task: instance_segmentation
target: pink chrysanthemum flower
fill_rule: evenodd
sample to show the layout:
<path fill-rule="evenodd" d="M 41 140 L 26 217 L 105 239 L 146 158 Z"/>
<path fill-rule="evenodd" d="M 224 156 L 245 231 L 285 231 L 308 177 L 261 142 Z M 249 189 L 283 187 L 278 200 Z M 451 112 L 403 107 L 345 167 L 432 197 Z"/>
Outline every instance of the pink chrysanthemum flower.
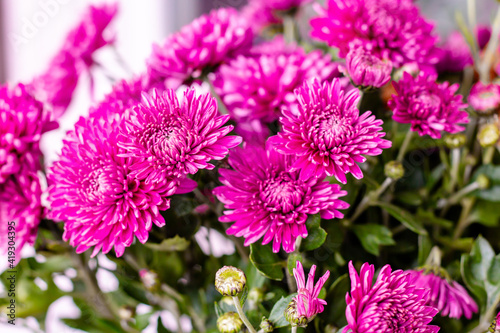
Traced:
<path fill-rule="evenodd" d="M 241 55 L 226 65 L 222 65 L 217 74 L 214 84 L 216 91 L 221 97 L 233 119 L 240 121 L 247 121 L 255 119 L 268 123 L 278 119 L 281 112 L 282 107 L 293 107 L 296 103 L 296 97 L 293 92 L 306 81 L 316 78 L 322 82 L 340 76 L 337 63 L 332 62 L 330 55 L 324 55 L 318 50 L 308 54 L 301 48 L 295 45 L 287 45 L 281 36 L 270 42 L 272 48 L 267 49 L 262 46 L 258 47 L 264 51 L 259 54 Z"/>
<path fill-rule="evenodd" d="M 424 272 L 424 270 L 414 271 L 410 270 L 409 272 L 414 275 L 416 288 L 425 288 L 430 290 L 427 300 L 427 305 L 437 308 L 442 316 L 448 316 L 451 318 L 455 318 L 460 319 L 463 314 L 468 319 L 470 319 L 473 313 L 477 313 L 478 307 L 476 303 L 463 287 L 455 281 L 448 282 L 446 279 L 434 274 L 432 271 L 428 272 Z"/>
<path fill-rule="evenodd" d="M 118 146 L 119 129 L 123 124 L 123 115 L 115 115 L 106 119 L 91 118 L 89 119 L 81 118 L 66 138 L 60 157 L 49 170 L 48 177 L 49 185 L 50 218 L 65 222 L 63 239 L 76 248 L 78 254 L 94 246 L 93 257 L 100 251 L 107 253 L 114 247 L 117 256 L 121 256 L 126 247 L 130 246 L 135 236 L 142 243 L 146 242 L 153 223 L 160 227 L 166 223 L 159 211 L 168 209 L 170 204 L 168 196 L 176 192 L 187 192 L 193 188 L 193 184 L 187 184 L 191 189 L 179 190 L 179 181 L 173 178 L 162 182 L 146 183 L 133 176 L 131 167 L 136 159 L 132 157 L 120 157 L 126 152 Z"/>
<path fill-rule="evenodd" d="M 111 4 L 102 4 L 98 6 L 94 5 L 89 6 L 80 23 L 74 29 L 70 31 L 62 48 L 69 51 L 77 58 L 81 59 L 88 68 L 93 64 L 92 54 L 98 49 L 113 42 L 115 39 L 105 36 L 105 31 L 109 24 L 116 15 L 118 10 L 118 3 Z"/>
<path fill-rule="evenodd" d="M 296 267 L 292 270 L 296 281 L 298 295 L 292 299 L 295 299 L 297 310 L 297 316 L 307 318 L 307 322 L 313 320 L 316 315 L 323 312 L 324 306 L 328 303 L 324 300 L 318 298 L 320 292 L 327 279 L 329 278 L 330 272 L 328 271 L 320 278 L 316 284 L 314 284 L 314 277 L 316 269 L 316 265 L 312 266 L 309 272 L 307 282 L 305 280 L 305 276 L 302 264 L 297 260 Z"/>
<path fill-rule="evenodd" d="M 347 73 L 351 79 L 352 83 L 356 86 L 366 89 L 373 88 L 379 88 L 386 84 L 391 79 L 392 65 L 390 61 L 381 59 L 374 55 L 360 48 L 354 48 L 346 55 L 346 67 Z"/>
<path fill-rule="evenodd" d="M 114 85 L 111 92 L 105 96 L 105 98 L 97 105 L 91 108 L 89 113 L 91 117 L 103 117 L 104 120 L 112 114 L 120 114 L 125 112 L 141 101 L 142 92 L 147 92 L 148 89 L 145 77 L 140 76 L 131 80 L 121 80 Z"/>
<path fill-rule="evenodd" d="M 293 156 L 286 156 L 278 153 L 270 143 L 265 148 L 248 146 L 232 150 L 229 157 L 229 163 L 234 170 L 220 169 L 220 181 L 225 185 L 215 188 L 213 192 L 228 210 L 218 220 L 222 222 L 236 222 L 226 231 L 230 235 L 245 238 L 245 247 L 263 237 L 263 244 L 267 244 L 273 241 L 272 247 L 274 252 L 279 252 L 281 245 L 287 253 L 294 251 L 297 237 L 307 237 L 306 221 L 308 216 L 319 213 L 323 219 L 342 218 L 343 214 L 337 210 L 348 208 L 349 204 L 338 199 L 348 193 L 341 190 L 339 185 L 329 183 L 322 177 L 313 177 L 300 179 L 298 171 L 289 171 L 295 159 Z"/>
<path fill-rule="evenodd" d="M 382 120 L 378 120 L 368 111 L 360 115 L 357 106 L 360 97 L 357 88 L 346 93 L 342 88 L 339 79 L 334 79 L 332 83 L 326 82 L 322 84 L 315 80 L 312 84 L 306 83 L 296 91 L 298 102 L 298 113 L 284 109 L 280 122 L 282 126 L 282 131 L 272 139 L 281 153 L 299 156 L 292 166 L 292 170 L 300 170 L 301 178 L 307 179 L 313 176 L 321 176 L 325 173 L 329 176 L 335 176 L 338 181 L 345 184 L 347 181 L 346 174 L 351 173 L 358 179 L 362 178 L 363 174 L 357 163 L 363 163 L 366 159 L 363 155 L 375 156 L 382 153 L 382 149 L 391 147 L 391 142 L 381 138 L 386 135 L 381 130 Z"/>
<path fill-rule="evenodd" d="M 41 203 L 41 196 L 42 192 L 39 179 L 37 173 L 23 169 L 19 174 L 9 177 L 6 182 L 0 185 L 0 253 L 5 254 L 9 253 L 9 247 L 15 247 L 14 255 L 9 254 L 9 257 L 15 257 L 15 265 L 21 258 L 21 251 L 25 244 L 33 245 L 35 241 L 39 224 L 45 213 Z"/>
<path fill-rule="evenodd" d="M 346 316 L 348 324 L 342 332 L 361 333 L 434 333 L 439 331 L 439 327 L 429 324 L 438 311 L 435 307 L 425 305 L 429 290 L 417 288 L 413 276 L 401 270 L 392 271 L 390 265 L 385 265 L 381 270 L 375 282 L 373 284 L 374 266 L 364 262 L 361 268 L 359 276 L 351 261 L 349 265 L 349 270 L 351 282 L 351 293 L 346 293 Z"/>
<path fill-rule="evenodd" d="M 500 108 L 500 85 L 493 83 L 487 84 L 483 84 L 480 80 L 472 86 L 472 87 L 468 97 L 468 101 L 471 107 L 480 114 L 488 115 L 492 113 Z"/>
<path fill-rule="evenodd" d="M 435 44 L 438 38 L 432 34 L 433 25 L 425 20 L 420 14 L 418 9 L 412 0 L 327 0 L 327 9 L 316 6 L 319 16 L 311 20 L 312 29 L 311 33 L 312 37 L 326 42 L 331 46 L 340 48 L 340 57 L 345 57 L 353 45 L 359 45 L 381 58 L 390 60 L 396 68 L 407 62 L 413 62 L 430 64 L 436 63 L 438 59 L 435 53 Z"/>
<path fill-rule="evenodd" d="M 495 329 L 496 331 L 500 331 L 500 312 L 499 312 L 496 317 L 495 322 Z"/>
<path fill-rule="evenodd" d="M 199 78 L 204 72 L 209 71 L 228 59 L 248 50 L 252 46 L 253 33 L 247 21 L 241 18 L 236 10 L 228 8 L 223 8 L 213 11 L 196 19 L 188 25 L 182 28 L 180 32 L 173 34 L 164 41 L 162 45 L 153 45 L 153 53 L 147 61 L 149 78 L 153 86 L 156 82 L 164 82 L 166 87 L 176 89 L 183 83 L 195 78 Z"/>
<path fill-rule="evenodd" d="M 24 85 L 18 84 L 17 86 L 10 88 L 6 85 L 0 86 L 0 184 L 6 181 L 9 176 L 17 173 L 25 166 L 28 171 L 36 171 L 40 169 L 40 163 L 39 159 L 41 155 L 39 144 L 42 134 L 57 127 L 57 123 L 51 121 L 49 113 L 43 108 L 43 104 L 31 96 Z"/>
<path fill-rule="evenodd" d="M 60 51 L 52 60 L 48 68 L 45 72 L 34 79 L 30 86 L 37 98 L 52 106 L 55 119 L 60 117 L 67 109 L 71 101 L 80 76 L 83 71 L 94 63 L 92 56 L 96 50 L 112 42 L 113 38 L 106 38 L 104 34 L 107 27 L 117 12 L 117 4 L 104 4 L 100 6 L 90 6 L 78 26 L 69 32 L 63 45 Z"/>
<path fill-rule="evenodd" d="M 143 101 L 132 109 L 131 117 L 126 122 L 121 141 L 119 145 L 127 151 L 120 156 L 129 157 L 137 157 L 138 161 L 130 166 L 136 176 L 141 179 L 146 179 L 146 183 L 157 182 L 162 182 L 171 176 L 178 177 L 183 177 L 187 174 L 194 174 L 200 169 L 213 169 L 214 165 L 207 163 L 211 160 L 222 160 L 227 154 L 229 149 L 238 145 L 242 141 L 240 136 L 227 136 L 234 126 L 223 126 L 229 120 L 229 115 L 220 115 L 217 106 L 217 101 L 208 94 L 196 96 L 194 89 L 188 89 L 180 100 L 177 97 L 175 91 L 171 89 L 161 92 L 154 89 L 151 95 L 143 94 Z"/>
<path fill-rule="evenodd" d="M 467 112 L 462 110 L 468 105 L 462 103 L 462 96 L 454 93 L 460 88 L 458 84 L 449 85 L 448 81 L 438 85 L 436 76 L 422 74 L 421 72 L 416 78 L 405 72 L 402 78 L 397 82 L 393 81 L 393 85 L 398 95 L 393 95 L 391 100 L 389 100 L 388 105 L 393 112 L 393 119 L 400 123 L 407 123 L 411 124 L 411 130 L 417 132 L 422 136 L 427 134 L 435 139 L 441 137 L 441 132 L 456 133 L 465 129 L 458 124 L 466 124 L 469 121 Z"/>

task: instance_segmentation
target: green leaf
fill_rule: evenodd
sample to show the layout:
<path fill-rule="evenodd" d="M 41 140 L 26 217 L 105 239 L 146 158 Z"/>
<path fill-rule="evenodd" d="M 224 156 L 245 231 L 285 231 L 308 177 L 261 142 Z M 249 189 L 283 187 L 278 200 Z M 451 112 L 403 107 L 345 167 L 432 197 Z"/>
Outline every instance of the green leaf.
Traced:
<path fill-rule="evenodd" d="M 263 275 L 270 279 L 282 281 L 283 277 L 283 270 L 284 264 L 276 254 L 272 252 L 271 246 L 264 246 L 253 243 L 250 247 L 250 260 L 257 270 Z"/>
<path fill-rule="evenodd" d="M 292 300 L 297 294 L 296 293 L 286 297 L 282 297 L 274 306 L 270 314 L 269 319 L 273 324 L 274 328 L 278 328 L 288 326 L 289 322 L 285 319 L 284 314 L 285 309 Z"/>
<path fill-rule="evenodd" d="M 176 235 L 175 237 L 171 238 L 165 239 L 159 244 L 157 244 L 149 242 L 145 243 L 145 245 L 153 250 L 158 251 L 183 251 L 187 249 L 190 244 L 190 241 Z"/>
<path fill-rule="evenodd" d="M 489 164 L 483 165 L 477 169 L 472 178 L 472 181 L 475 181 L 479 175 L 483 174 L 489 179 L 490 183 L 489 188 L 481 190 L 475 191 L 474 194 L 477 197 L 488 201 L 495 202 L 500 202 L 500 166 L 496 166 Z"/>
<path fill-rule="evenodd" d="M 481 236 L 479 236 L 474 243 L 470 254 L 463 254 L 461 260 L 461 271 L 463 279 L 468 288 L 476 297 L 479 301 L 481 312 L 482 315 L 492 307 L 496 307 L 498 301 L 500 297 L 500 254 L 496 255 L 493 249 L 486 239 Z"/>
<path fill-rule="evenodd" d="M 293 275 L 293 270 L 296 266 L 296 262 L 298 261 L 302 262 L 302 255 L 299 253 L 290 253 L 288 257 L 287 263 L 288 271 L 290 275 Z"/>
<path fill-rule="evenodd" d="M 300 250 L 303 251 L 311 251 L 316 249 L 320 247 L 325 241 L 327 236 L 327 232 L 321 228 L 320 224 L 321 222 L 321 218 L 319 213 L 308 218 L 306 223 L 308 232 L 308 236 L 302 240 Z"/>
<path fill-rule="evenodd" d="M 453 222 L 442 218 L 434 216 L 436 215 L 431 211 L 427 211 L 422 209 L 418 209 L 417 214 L 418 218 L 425 224 L 430 225 L 434 225 L 442 227 L 447 229 L 451 229 L 454 225 L 454 223 Z"/>
<path fill-rule="evenodd" d="M 378 206 L 387 211 L 391 216 L 395 218 L 412 231 L 418 234 L 427 235 L 426 229 L 422 226 L 421 222 L 416 219 L 412 214 L 405 210 L 397 206 L 388 203 L 382 202 L 376 202 L 372 205 Z"/>
<path fill-rule="evenodd" d="M 405 191 L 397 194 L 398 195 L 394 198 L 398 201 L 405 204 L 413 206 L 418 206 L 422 204 L 422 197 L 418 192 L 414 191 Z"/>
<path fill-rule="evenodd" d="M 245 286 L 240 294 L 238 295 L 240 302 L 241 307 L 243 307 L 246 301 L 248 296 L 249 290 L 247 285 L 245 285 Z"/>
<path fill-rule="evenodd" d="M 427 235 L 419 235 L 418 240 L 418 265 L 420 266 L 424 265 L 424 264 L 428 257 L 432 248 L 432 243 L 430 239 Z"/>
<path fill-rule="evenodd" d="M 359 239 L 364 249 L 368 252 L 376 256 L 380 255 L 379 254 L 379 247 L 382 245 L 394 245 L 395 243 L 392 237 L 392 232 L 383 225 L 371 224 L 366 224 L 364 225 L 354 225 L 352 228 L 354 232 Z"/>
<path fill-rule="evenodd" d="M 215 314 L 216 312 L 217 317 L 219 317 L 223 315 L 224 313 L 223 309 L 219 306 L 218 302 L 214 302 Z"/>
<path fill-rule="evenodd" d="M 498 209 L 498 203 L 482 200 L 478 200 L 474 206 L 469 216 L 470 221 L 480 223 L 486 226 L 491 227 L 495 227 L 499 225 L 500 219 L 500 209 Z"/>

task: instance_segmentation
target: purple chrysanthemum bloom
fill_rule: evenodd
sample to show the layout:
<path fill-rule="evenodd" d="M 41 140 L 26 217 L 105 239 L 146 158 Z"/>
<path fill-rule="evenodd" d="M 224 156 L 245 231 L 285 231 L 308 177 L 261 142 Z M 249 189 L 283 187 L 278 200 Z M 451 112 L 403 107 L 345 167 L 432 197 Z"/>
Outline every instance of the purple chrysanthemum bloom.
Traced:
<path fill-rule="evenodd" d="M 323 312 L 324 306 L 328 303 L 324 300 L 318 298 L 320 292 L 327 279 L 329 278 L 330 272 L 328 271 L 320 278 L 316 284 L 314 284 L 314 277 L 316 269 L 316 265 L 312 266 L 309 272 L 307 282 L 305 280 L 305 276 L 302 264 L 297 260 L 296 267 L 292 270 L 296 281 L 298 295 L 292 299 L 295 299 L 297 310 L 297 316 L 307 318 L 307 322 L 313 320 L 316 315 Z"/>
<path fill-rule="evenodd" d="M 47 70 L 32 81 L 30 88 L 39 99 L 52 106 L 55 119 L 60 117 L 67 109 L 71 101 L 80 76 L 83 71 L 91 66 L 94 62 L 92 58 L 93 53 L 98 49 L 112 42 L 113 39 L 103 37 L 106 28 L 117 13 L 117 4 L 104 4 L 100 6 L 89 6 L 81 21 L 74 29 L 69 32 L 61 49 L 52 60 Z"/>
<path fill-rule="evenodd" d="M 483 84 L 480 80 L 472 86 L 470 93 L 468 97 L 468 101 L 471 107 L 480 114 L 488 115 L 492 113 L 500 108 L 500 85 L 493 83 L 487 84 Z"/>
<path fill-rule="evenodd" d="M 76 248 L 76 252 L 81 253 L 94 246 L 92 257 L 100 251 L 107 253 L 114 247 L 117 256 L 121 256 L 126 247 L 130 246 L 135 236 L 142 243 L 146 242 L 153 223 L 160 227 L 166 223 L 159 211 L 168 209 L 170 204 L 168 196 L 177 192 L 186 192 L 193 189 L 192 184 L 186 184 L 192 187 L 184 191 L 184 185 L 180 186 L 179 181 L 173 178 L 159 182 L 146 183 L 134 176 L 131 167 L 136 160 L 132 157 L 120 157 L 127 152 L 119 146 L 119 129 L 123 124 L 124 116 L 115 114 L 107 119 L 93 118 L 82 118 L 76 123 L 74 131 L 70 131 L 65 141 L 60 157 L 49 170 L 48 177 L 49 185 L 50 218 L 64 222 L 64 232 L 63 239 Z"/>
<path fill-rule="evenodd" d="M 234 126 L 223 126 L 229 120 L 229 115 L 220 115 L 217 106 L 217 101 L 208 94 L 196 96 L 194 89 L 188 89 L 179 101 L 175 92 L 172 88 L 162 92 L 153 89 L 152 95 L 143 94 L 143 101 L 131 109 L 131 116 L 126 122 L 122 137 L 119 145 L 127 151 L 120 156 L 129 157 L 137 157 L 138 161 L 130 166 L 134 173 L 139 179 L 146 179 L 146 183 L 157 182 L 162 182 L 171 176 L 178 177 L 196 173 L 200 169 L 213 169 L 214 165 L 207 163 L 211 160 L 222 160 L 227 154 L 229 149 L 238 145 L 242 141 L 240 136 L 227 136 Z"/>
<path fill-rule="evenodd" d="M 29 171 L 37 172 L 40 168 L 40 163 L 39 159 L 41 155 L 39 144 L 42 134 L 57 127 L 57 123 L 51 121 L 49 113 L 44 109 L 43 104 L 31 96 L 24 85 L 18 84 L 17 86 L 10 88 L 6 85 L 0 86 L 0 184 L 6 181 L 9 176 L 18 173 L 24 166 Z"/>
<path fill-rule="evenodd" d="M 388 101 L 388 106 L 393 112 L 393 119 L 400 123 L 407 123 L 411 124 L 411 130 L 417 132 L 422 136 L 426 134 L 436 139 L 441 137 L 441 132 L 456 133 L 464 130 L 465 127 L 458 125 L 468 123 L 468 112 L 461 110 L 468 105 L 462 103 L 462 96 L 454 93 L 460 88 L 458 84 L 451 85 L 447 82 L 439 84 L 436 76 L 422 74 L 421 72 L 416 78 L 405 72 L 402 78 L 397 82 L 393 81 L 393 85 L 398 95 L 393 95 L 391 100 Z"/>
<path fill-rule="evenodd" d="M 312 29 L 311 33 L 312 37 L 326 42 L 331 46 L 338 47 L 340 51 L 339 56 L 345 57 L 353 45 L 359 45 L 383 59 L 389 59 L 396 68 L 407 62 L 413 62 L 430 64 L 436 63 L 438 59 L 435 53 L 435 44 L 438 38 L 432 34 L 433 26 L 421 16 L 418 9 L 412 0 L 327 0 L 327 9 L 316 6 L 319 16 L 311 20 Z"/>
<path fill-rule="evenodd" d="M 381 59 L 361 48 L 354 48 L 346 55 L 346 70 L 353 84 L 364 89 L 375 88 L 379 88 L 386 84 L 391 79 L 392 65 L 390 61 Z"/>
<path fill-rule="evenodd" d="M 435 307 L 425 305 L 429 290 L 416 287 L 414 279 L 411 274 L 400 270 L 392 271 L 390 265 L 385 265 L 381 270 L 375 282 L 373 284 L 374 266 L 367 263 L 363 264 L 358 274 L 351 261 L 349 265 L 349 270 L 351 282 L 351 293 L 346 293 L 346 316 L 348 324 L 342 332 L 361 333 L 434 333 L 439 331 L 439 327 L 429 324 L 438 311 Z"/>
<path fill-rule="evenodd" d="M 162 45 L 153 45 L 153 51 L 147 62 L 150 79 L 152 85 L 156 82 L 164 82 L 167 88 L 178 88 L 181 84 L 194 78 L 199 78 L 205 71 L 209 71 L 228 59 L 248 50 L 252 46 L 253 33 L 247 21 L 241 18 L 235 9 L 222 8 L 213 11 L 196 19 L 188 25 L 183 27 L 180 32 L 173 34 L 164 41 Z"/>
<path fill-rule="evenodd" d="M 42 191 L 37 173 L 23 169 L 17 174 L 8 178 L 6 182 L 0 185 L 0 254 L 7 254 L 10 247 L 15 247 L 15 255 L 9 255 L 15 258 L 15 265 L 21 258 L 21 251 L 25 244 L 33 245 L 36 239 L 37 232 L 39 223 L 44 216 L 45 211 L 41 203 L 41 197 Z"/>
<path fill-rule="evenodd" d="M 409 272 L 415 277 L 415 284 L 417 288 L 425 288 L 430 290 L 427 300 L 427 305 L 437 308 L 442 316 L 448 316 L 452 318 L 460 319 L 463 314 L 467 319 L 471 318 L 473 313 L 477 313 L 478 307 L 476 303 L 463 287 L 455 281 L 450 282 L 446 279 L 440 276 L 435 274 L 431 271 L 427 272 L 423 270 L 415 271 L 410 270 Z"/>
<path fill-rule="evenodd" d="M 325 173 L 329 176 L 335 176 L 338 181 L 345 184 L 347 181 L 346 174 L 351 173 L 358 179 L 362 178 L 363 174 L 357 163 L 362 163 L 367 159 L 362 155 L 375 156 L 381 154 L 383 149 L 391 147 L 391 142 L 381 138 L 386 135 L 381 130 L 382 120 L 378 120 L 368 111 L 360 115 L 357 106 L 360 96 L 357 89 L 346 92 L 342 89 L 339 79 L 334 79 L 332 83 L 326 82 L 321 84 L 317 81 L 305 84 L 295 92 L 298 100 L 298 113 L 284 109 L 280 122 L 282 126 L 282 131 L 272 139 L 281 153 L 298 156 L 292 166 L 292 170 L 300 170 L 301 178 L 307 179 L 313 176 L 321 176 Z"/>
<path fill-rule="evenodd" d="M 220 95 L 232 118 L 238 121 L 246 121 L 257 119 L 267 123 L 277 120 L 281 112 L 282 107 L 296 107 L 296 97 L 293 92 L 306 81 L 316 78 L 321 82 L 340 76 L 337 63 L 332 62 L 330 55 L 323 55 L 321 51 L 317 50 L 307 54 L 303 49 L 295 45 L 287 45 L 281 36 L 270 42 L 273 48 L 258 47 L 264 51 L 259 54 L 254 53 L 247 56 L 241 55 L 226 65 L 222 65 L 217 73 L 214 85 L 216 92 Z"/>
<path fill-rule="evenodd" d="M 319 213 L 323 219 L 342 218 L 343 214 L 337 210 L 348 208 L 348 204 L 338 198 L 347 194 L 339 185 L 324 181 L 324 177 L 312 177 L 300 179 L 298 171 L 289 171 L 296 157 L 283 155 L 277 152 L 272 145 L 268 143 L 265 148 L 249 146 L 232 150 L 229 157 L 229 163 L 233 170 L 219 169 L 220 180 L 224 185 L 214 189 L 213 192 L 228 210 L 218 220 L 222 222 L 236 222 L 226 231 L 230 235 L 245 238 L 245 247 L 263 237 L 263 244 L 267 244 L 273 241 L 272 247 L 274 252 L 278 252 L 282 244 L 284 250 L 289 253 L 294 251 L 297 237 L 307 237 L 306 221 L 308 216 Z"/>

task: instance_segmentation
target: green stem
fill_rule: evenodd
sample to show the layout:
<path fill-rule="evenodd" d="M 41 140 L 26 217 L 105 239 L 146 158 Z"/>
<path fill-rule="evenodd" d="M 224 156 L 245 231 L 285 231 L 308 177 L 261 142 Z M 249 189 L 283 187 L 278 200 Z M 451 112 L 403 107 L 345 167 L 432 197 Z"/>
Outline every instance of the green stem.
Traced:
<path fill-rule="evenodd" d="M 470 193 L 478 189 L 479 189 L 479 184 L 478 182 L 474 182 L 464 187 L 447 199 L 442 199 L 438 202 L 437 207 L 438 208 L 443 208 L 443 210 L 452 205 L 457 203 L 461 198 Z"/>
<path fill-rule="evenodd" d="M 256 333 L 256 331 L 246 316 L 241 306 L 240 300 L 238 296 L 233 296 L 232 298 L 237 311 L 240 317 L 240 318 L 248 329 L 250 333 Z"/>
<path fill-rule="evenodd" d="M 483 157 L 483 163 L 484 165 L 489 164 L 491 164 L 494 154 L 495 150 L 495 148 L 493 145 L 492 147 L 488 147 L 484 150 Z"/>
<path fill-rule="evenodd" d="M 377 190 L 373 191 L 369 193 L 365 196 L 357 207 L 351 218 L 349 220 L 352 222 L 358 218 L 365 209 L 369 206 L 370 202 L 372 202 L 378 199 L 381 194 L 388 188 L 393 181 L 391 178 L 387 177 Z"/>
<path fill-rule="evenodd" d="M 297 326 L 292 326 L 291 329 L 291 333 L 296 333 L 297 331 Z"/>
<path fill-rule="evenodd" d="M 296 39 L 295 34 L 295 28 L 294 17 L 290 15 L 285 15 L 283 18 L 283 30 L 284 36 L 286 43 L 291 43 L 295 42 Z"/>
<path fill-rule="evenodd" d="M 464 199 L 462 202 L 462 207 L 463 207 L 456 227 L 453 236 L 453 240 L 455 241 L 459 239 L 469 224 L 469 220 L 468 218 L 469 214 L 473 207 L 475 203 L 475 198 L 467 198 L 469 199 Z"/>
<path fill-rule="evenodd" d="M 411 139 L 413 135 L 413 131 L 410 129 L 409 129 L 401 146 L 398 154 L 396 159 L 398 162 L 402 162 L 405 155 L 407 149 L 411 141 Z"/>
<path fill-rule="evenodd" d="M 460 164 L 461 154 L 461 150 L 458 148 L 454 148 L 451 152 L 451 168 L 452 166 L 451 173 L 451 177 L 450 182 L 448 188 L 448 192 L 452 193 L 454 189 L 458 179 L 459 168 Z"/>

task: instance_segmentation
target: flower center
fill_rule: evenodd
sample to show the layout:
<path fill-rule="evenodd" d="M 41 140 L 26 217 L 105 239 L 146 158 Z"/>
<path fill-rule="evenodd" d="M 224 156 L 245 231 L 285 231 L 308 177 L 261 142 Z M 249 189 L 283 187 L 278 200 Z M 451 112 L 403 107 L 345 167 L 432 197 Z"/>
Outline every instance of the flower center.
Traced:
<path fill-rule="evenodd" d="M 441 104 L 441 98 L 435 94 L 426 92 L 421 92 L 415 99 L 411 106 L 410 106 L 413 111 L 414 115 L 419 118 L 426 118 L 431 115 L 438 114 Z"/>
<path fill-rule="evenodd" d="M 283 172 L 276 177 L 268 179 L 263 182 L 262 189 L 260 196 L 269 211 L 282 211 L 283 213 L 287 213 L 291 211 L 296 207 L 301 204 L 304 195 L 303 184 L 300 180 L 295 180 L 289 173 Z"/>
<path fill-rule="evenodd" d="M 82 185 L 85 200 L 92 202 L 100 200 L 104 197 L 111 199 L 119 196 L 124 192 L 123 185 L 127 181 L 122 178 L 122 172 L 117 167 L 111 166 L 101 166 L 91 171 L 83 180 Z"/>

